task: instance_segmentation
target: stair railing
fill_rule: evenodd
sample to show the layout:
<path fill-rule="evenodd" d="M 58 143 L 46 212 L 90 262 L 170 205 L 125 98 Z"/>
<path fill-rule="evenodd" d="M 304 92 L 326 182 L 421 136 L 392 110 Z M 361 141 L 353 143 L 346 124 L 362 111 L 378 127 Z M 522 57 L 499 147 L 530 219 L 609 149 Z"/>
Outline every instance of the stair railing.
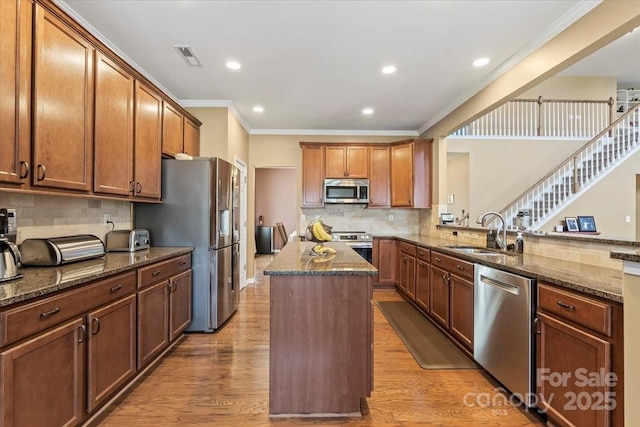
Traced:
<path fill-rule="evenodd" d="M 499 211 L 505 218 L 508 229 L 515 229 L 515 219 L 519 211 L 529 210 L 531 221 L 529 229 L 536 230 L 555 214 L 565 201 L 577 193 L 583 191 L 602 177 L 639 144 L 640 118 L 640 103 L 631 109 L 570 156 L 505 207 Z M 492 221 L 490 226 L 494 227 L 498 226 L 498 221 Z"/>
<path fill-rule="evenodd" d="M 526 137 L 591 138 L 612 123 L 614 114 L 614 101 L 612 97 L 607 100 L 566 100 L 544 99 L 540 95 L 539 99 L 517 99 L 506 102 L 492 111 L 455 131 L 451 136 L 491 136 Z"/>

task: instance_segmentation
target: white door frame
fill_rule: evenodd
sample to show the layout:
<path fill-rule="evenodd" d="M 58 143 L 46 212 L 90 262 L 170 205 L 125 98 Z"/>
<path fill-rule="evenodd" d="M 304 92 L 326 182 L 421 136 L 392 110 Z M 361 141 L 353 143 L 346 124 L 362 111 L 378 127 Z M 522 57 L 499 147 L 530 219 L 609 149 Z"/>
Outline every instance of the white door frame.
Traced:
<path fill-rule="evenodd" d="M 247 284 L 247 165 L 245 161 L 236 155 L 234 156 L 235 166 L 240 170 L 240 245 L 239 249 L 240 253 L 240 258 L 239 262 L 240 270 L 240 289 L 242 290 Z"/>

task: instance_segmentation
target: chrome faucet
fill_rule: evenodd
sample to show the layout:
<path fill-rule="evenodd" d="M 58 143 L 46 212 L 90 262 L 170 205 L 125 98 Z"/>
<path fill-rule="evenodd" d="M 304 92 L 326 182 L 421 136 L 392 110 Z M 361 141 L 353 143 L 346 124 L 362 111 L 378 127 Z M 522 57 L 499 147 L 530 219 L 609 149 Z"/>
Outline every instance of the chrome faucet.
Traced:
<path fill-rule="evenodd" d="M 486 217 L 491 216 L 496 216 L 500 219 L 502 226 L 502 233 L 503 237 L 500 239 L 500 227 L 496 235 L 496 243 L 500 249 L 507 251 L 506 226 L 504 217 L 498 212 L 489 211 L 479 216 L 476 222 L 484 227 L 485 225 L 485 221 Z"/>

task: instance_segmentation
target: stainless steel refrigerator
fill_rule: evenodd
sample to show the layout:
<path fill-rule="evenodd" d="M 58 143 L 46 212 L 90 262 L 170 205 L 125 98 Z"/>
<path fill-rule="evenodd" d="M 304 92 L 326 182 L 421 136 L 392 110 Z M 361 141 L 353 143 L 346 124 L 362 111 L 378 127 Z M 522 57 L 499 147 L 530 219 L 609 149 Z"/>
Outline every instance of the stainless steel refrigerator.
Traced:
<path fill-rule="evenodd" d="M 162 194 L 163 204 L 135 204 L 135 227 L 149 229 L 152 246 L 192 246 L 196 249 L 192 254 L 193 286 L 193 316 L 188 331 L 214 332 L 237 310 L 239 299 L 239 173 L 236 167 L 222 159 L 201 157 L 188 160 L 162 159 Z"/>

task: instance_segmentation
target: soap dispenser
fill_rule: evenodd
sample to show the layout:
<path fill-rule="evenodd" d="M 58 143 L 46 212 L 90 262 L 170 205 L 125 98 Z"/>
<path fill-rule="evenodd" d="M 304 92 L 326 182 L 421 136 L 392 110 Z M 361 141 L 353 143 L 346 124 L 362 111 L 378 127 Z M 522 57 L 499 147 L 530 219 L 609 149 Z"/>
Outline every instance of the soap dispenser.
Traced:
<path fill-rule="evenodd" d="M 523 237 L 521 232 L 518 232 L 517 235 L 515 242 L 515 249 L 516 253 L 522 254 L 524 250 L 524 242 Z"/>

